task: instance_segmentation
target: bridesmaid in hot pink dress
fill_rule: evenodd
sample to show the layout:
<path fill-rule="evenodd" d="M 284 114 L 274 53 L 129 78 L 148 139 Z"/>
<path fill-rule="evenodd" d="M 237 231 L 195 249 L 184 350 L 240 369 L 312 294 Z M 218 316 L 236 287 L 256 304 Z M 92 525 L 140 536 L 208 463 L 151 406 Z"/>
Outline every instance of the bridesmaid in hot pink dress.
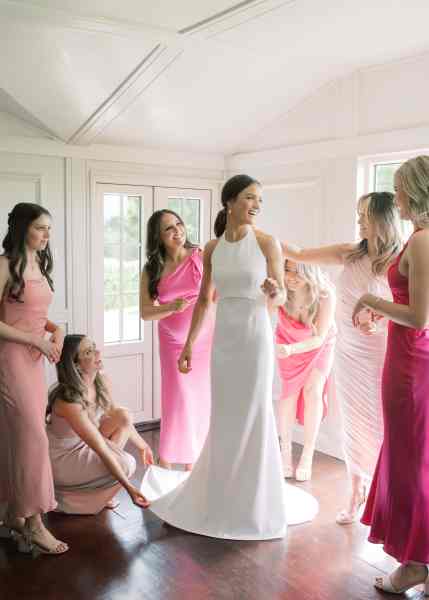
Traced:
<path fill-rule="evenodd" d="M 395 174 L 395 199 L 402 218 L 413 221 L 416 230 L 389 271 L 387 276 L 395 301 L 391 302 L 370 294 L 363 295 L 355 308 L 354 319 L 363 306 L 389 319 L 388 343 L 382 382 L 382 392 L 384 423 L 384 439 L 362 522 L 371 526 L 369 538 L 371 542 L 383 544 L 386 552 L 403 564 L 389 576 L 376 578 L 374 586 L 388 592 L 399 594 L 420 583 L 426 582 L 426 593 L 429 594 L 428 564 L 429 558 L 429 313 L 429 156 L 420 156 L 403 164 Z"/>
<path fill-rule="evenodd" d="M 331 369 L 333 364 L 336 333 L 335 318 L 335 295 L 333 287 L 317 266 L 309 266 L 289 260 L 285 260 L 285 285 L 288 295 L 287 302 L 278 309 L 278 319 L 275 333 L 278 358 L 278 370 L 282 384 L 282 389 L 278 409 L 283 468 L 283 475 L 288 478 L 293 476 L 291 444 L 293 426 L 296 419 L 304 428 L 304 447 L 294 476 L 299 482 L 311 479 L 312 461 L 321 420 L 327 414 L 327 400 Z"/>
<path fill-rule="evenodd" d="M 161 427 L 159 451 L 161 465 L 169 469 L 172 463 L 180 463 L 190 470 L 200 453 L 208 431 L 210 412 L 210 358 L 213 324 L 212 318 L 206 320 L 194 348 L 192 372 L 186 375 L 179 372 L 177 365 L 179 357 L 186 340 L 192 317 L 193 307 L 198 297 L 202 276 L 202 251 L 187 241 L 185 226 L 180 216 L 170 210 L 162 210 L 154 213 L 149 220 L 147 236 L 147 262 L 142 274 L 141 289 L 141 315 L 144 320 L 158 320 L 159 345 L 161 369 Z"/>
<path fill-rule="evenodd" d="M 65 552 L 69 547 L 53 537 L 43 524 L 41 515 L 54 509 L 56 505 L 45 424 L 45 413 L 47 398 L 43 354 L 53 363 L 59 359 L 64 338 L 62 331 L 47 318 L 49 306 L 52 300 L 52 258 L 49 246 L 51 219 L 47 210 L 37 204 L 21 203 L 16 205 L 9 215 L 7 234 L 3 241 L 4 254 L 0 258 L 0 502 L 4 507 L 3 524 L 3 533 L 10 533 L 18 543 L 18 550 L 25 552 L 36 550 L 43 553 L 58 554 Z M 47 332 L 52 334 L 49 341 L 44 338 Z"/>

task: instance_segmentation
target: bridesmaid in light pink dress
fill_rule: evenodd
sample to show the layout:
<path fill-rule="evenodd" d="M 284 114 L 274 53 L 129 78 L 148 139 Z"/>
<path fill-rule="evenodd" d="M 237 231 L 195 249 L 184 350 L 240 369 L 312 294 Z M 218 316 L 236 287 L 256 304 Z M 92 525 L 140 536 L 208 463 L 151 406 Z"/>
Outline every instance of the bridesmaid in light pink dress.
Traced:
<path fill-rule="evenodd" d="M 149 220 L 147 235 L 147 262 L 142 274 L 141 287 L 141 315 L 144 320 L 159 320 L 158 326 L 161 372 L 161 428 L 159 452 L 161 465 L 169 469 L 172 463 L 184 464 L 189 471 L 200 453 L 207 434 L 210 416 L 210 359 L 213 325 L 213 319 L 206 320 L 194 348 L 192 372 L 186 375 L 179 372 L 177 365 L 180 354 L 185 343 L 191 320 L 193 307 L 198 297 L 202 278 L 202 251 L 187 241 L 185 226 L 180 216 L 170 210 L 162 210 L 154 213 Z"/>
<path fill-rule="evenodd" d="M 47 318 L 53 287 L 51 276 L 52 258 L 49 246 L 51 219 L 47 210 L 37 204 L 21 203 L 16 205 L 9 215 L 7 234 L 3 241 L 4 254 L 0 258 L 0 502 L 4 508 L 3 523 L 3 534 L 9 533 L 18 543 L 18 550 L 25 552 L 36 550 L 43 553 L 58 554 L 65 552 L 68 548 L 67 544 L 55 539 L 42 522 L 41 515 L 54 509 L 56 505 L 45 424 L 45 413 L 47 398 L 43 354 L 52 362 L 59 360 L 64 338 L 62 331 Z M 50 341 L 44 338 L 47 332 L 51 333 Z"/>

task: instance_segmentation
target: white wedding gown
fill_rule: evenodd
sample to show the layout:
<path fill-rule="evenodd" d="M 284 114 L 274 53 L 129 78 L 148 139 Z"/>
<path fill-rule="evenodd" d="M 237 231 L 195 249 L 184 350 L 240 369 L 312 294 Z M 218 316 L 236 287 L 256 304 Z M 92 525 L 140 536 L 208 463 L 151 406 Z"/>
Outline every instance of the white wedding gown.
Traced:
<path fill-rule="evenodd" d="M 287 524 L 295 524 L 312 520 L 318 511 L 318 503 L 311 495 L 295 487 L 284 483 L 278 439 L 272 403 L 272 390 L 274 359 L 273 334 L 264 296 L 259 288 L 267 275 L 266 260 L 259 246 L 253 229 L 249 227 L 247 235 L 238 242 L 230 243 L 221 237 L 212 255 L 212 273 L 219 299 L 218 304 L 212 354 L 212 406 L 209 432 L 201 454 L 191 473 L 150 467 L 144 477 L 141 488 L 142 492 L 151 502 L 150 510 L 169 524 L 186 531 L 218 538 L 244 540 L 259 540 L 281 538 L 286 534 Z"/>

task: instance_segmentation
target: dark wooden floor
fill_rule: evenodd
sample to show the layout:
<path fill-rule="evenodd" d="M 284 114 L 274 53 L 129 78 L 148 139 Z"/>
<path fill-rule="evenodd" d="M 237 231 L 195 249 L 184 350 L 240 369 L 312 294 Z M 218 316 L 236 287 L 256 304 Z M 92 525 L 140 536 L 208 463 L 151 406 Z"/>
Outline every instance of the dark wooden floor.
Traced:
<path fill-rule="evenodd" d="M 334 521 L 335 515 L 346 499 L 345 470 L 342 462 L 320 454 L 315 459 L 313 481 L 301 485 L 316 496 L 320 503 L 320 513 L 312 523 L 290 527 L 284 540 L 261 542 L 237 542 L 211 539 L 189 534 L 164 525 L 151 513 L 134 507 L 123 492 L 118 513 L 107 510 L 95 517 L 68 516 L 56 514 L 49 515 L 48 522 L 55 534 L 69 543 L 72 549 L 61 557 L 47 556 L 33 557 L 18 554 L 10 540 L 0 540 L 0 600 L 227 600 L 338 600 L 372 600 L 388 597 L 373 589 L 372 582 L 374 575 L 391 570 L 395 563 L 385 556 L 380 548 L 366 542 L 366 528 L 359 524 L 339 528 Z M 157 449 L 158 432 L 147 432 L 144 437 Z M 414 591 L 407 598 L 422 598 L 422 592 Z M 142 469 L 136 473 L 135 482 L 141 481 Z"/>

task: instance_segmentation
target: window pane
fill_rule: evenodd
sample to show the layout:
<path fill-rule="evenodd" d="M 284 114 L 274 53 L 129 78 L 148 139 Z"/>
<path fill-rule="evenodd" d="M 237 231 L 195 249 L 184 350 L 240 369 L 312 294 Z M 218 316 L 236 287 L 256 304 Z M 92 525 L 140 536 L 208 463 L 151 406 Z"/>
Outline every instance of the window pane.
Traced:
<path fill-rule="evenodd" d="M 135 245 L 132 246 L 126 245 L 123 250 L 123 263 L 122 267 L 123 287 L 123 292 L 128 293 L 133 292 L 137 294 L 139 290 L 140 268 L 140 254 L 139 247 Z"/>
<path fill-rule="evenodd" d="M 120 246 L 118 245 L 109 244 L 104 246 L 104 294 L 107 295 L 118 294 L 121 292 L 120 287 Z"/>
<path fill-rule="evenodd" d="M 120 341 L 120 297 L 118 296 L 105 295 L 104 304 L 104 339 L 106 343 Z"/>
<path fill-rule="evenodd" d="M 104 239 L 105 243 L 119 243 L 120 239 L 120 205 L 121 199 L 119 194 L 104 194 Z"/>
<path fill-rule="evenodd" d="M 178 213 L 183 220 L 186 226 L 189 241 L 195 244 L 200 244 L 200 199 L 196 198 L 185 198 L 169 197 L 168 202 L 168 208 Z"/>
<path fill-rule="evenodd" d="M 140 328 L 139 305 L 139 298 L 138 294 L 127 294 L 122 297 L 123 303 L 123 340 L 127 341 L 140 340 Z"/>
<path fill-rule="evenodd" d="M 123 196 L 123 212 L 124 236 L 126 243 L 131 244 L 133 243 L 137 245 L 140 243 L 140 208 L 141 198 L 137 196 Z"/>
<path fill-rule="evenodd" d="M 394 173 L 399 167 L 401 163 L 391 163 L 389 164 L 383 164 L 375 165 L 375 190 L 373 191 L 379 192 L 386 191 L 394 193 Z"/>

